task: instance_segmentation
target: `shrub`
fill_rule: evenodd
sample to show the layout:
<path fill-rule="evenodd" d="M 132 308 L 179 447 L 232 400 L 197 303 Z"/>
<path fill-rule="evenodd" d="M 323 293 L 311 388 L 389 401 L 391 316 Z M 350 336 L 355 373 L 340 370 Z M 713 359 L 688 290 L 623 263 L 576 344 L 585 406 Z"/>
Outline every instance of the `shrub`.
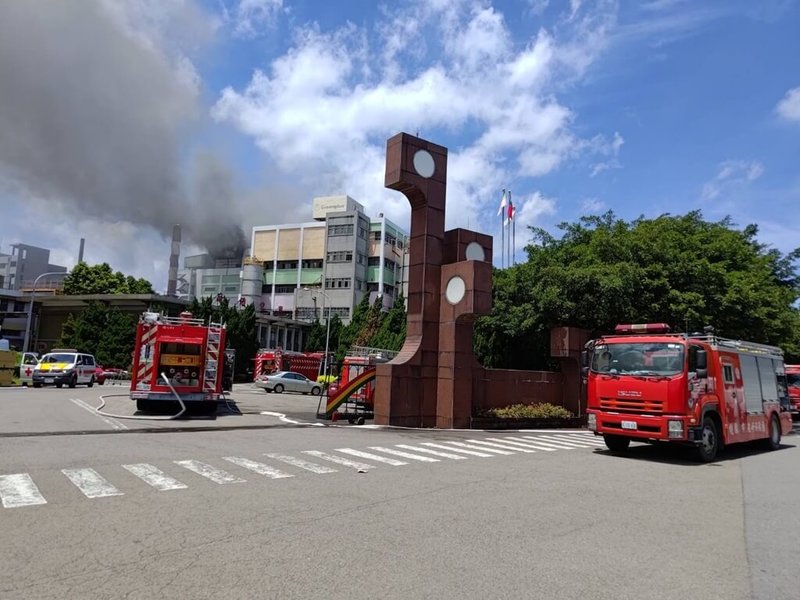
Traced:
<path fill-rule="evenodd" d="M 564 419 L 571 418 L 573 415 L 563 407 L 554 405 L 549 403 L 544 403 L 535 405 L 517 404 L 500 408 L 493 408 L 482 412 L 479 416 L 484 417 L 507 419 L 513 418 L 546 419 Z"/>

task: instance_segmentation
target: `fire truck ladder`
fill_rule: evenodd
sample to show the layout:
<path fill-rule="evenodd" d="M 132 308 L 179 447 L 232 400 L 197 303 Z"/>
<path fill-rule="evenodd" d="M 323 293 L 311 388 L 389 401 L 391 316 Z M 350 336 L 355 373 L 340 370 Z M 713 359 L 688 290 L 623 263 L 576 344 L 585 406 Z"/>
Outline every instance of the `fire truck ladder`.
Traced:
<path fill-rule="evenodd" d="M 209 323 L 203 377 L 203 392 L 208 395 L 216 393 L 217 375 L 219 366 L 220 354 L 221 333 L 222 327 L 222 323 Z"/>

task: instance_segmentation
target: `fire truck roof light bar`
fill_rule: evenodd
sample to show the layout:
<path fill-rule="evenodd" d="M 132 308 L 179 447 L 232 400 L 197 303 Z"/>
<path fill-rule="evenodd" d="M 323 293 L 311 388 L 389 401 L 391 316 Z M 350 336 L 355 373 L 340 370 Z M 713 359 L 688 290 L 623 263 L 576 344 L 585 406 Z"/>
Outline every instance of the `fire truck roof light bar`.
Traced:
<path fill-rule="evenodd" d="M 670 326 L 665 323 L 645 323 L 643 324 L 618 324 L 615 328 L 615 333 L 625 334 L 636 333 L 642 334 L 647 333 L 670 333 Z"/>

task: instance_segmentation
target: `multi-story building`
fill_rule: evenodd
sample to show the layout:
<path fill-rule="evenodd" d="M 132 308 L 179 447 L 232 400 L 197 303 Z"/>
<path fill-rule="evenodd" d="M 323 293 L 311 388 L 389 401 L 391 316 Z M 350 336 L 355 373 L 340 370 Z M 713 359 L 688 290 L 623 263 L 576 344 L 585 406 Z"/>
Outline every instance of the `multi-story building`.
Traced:
<path fill-rule="evenodd" d="M 177 296 L 185 299 L 211 297 L 218 300 L 224 296 L 230 304 L 254 305 L 257 312 L 259 342 L 264 347 L 281 347 L 287 349 L 302 349 L 306 330 L 312 320 L 338 315 L 345 324 L 349 323 L 355 308 L 367 293 L 373 303 L 379 294 L 387 311 L 403 288 L 408 235 L 382 214 L 372 220 L 365 214 L 363 206 L 349 196 L 315 197 L 311 222 L 253 227 L 250 249 L 245 259 L 217 259 L 208 254 L 185 257 L 182 271 L 178 271 Z"/>
<path fill-rule="evenodd" d="M 21 243 L 11 245 L 11 254 L 0 253 L 0 289 L 11 290 L 21 290 L 30 289 L 37 277 L 45 273 L 67 273 L 66 267 L 50 263 L 50 250 Z M 46 285 L 46 281 L 42 280 L 39 285 Z"/>
<path fill-rule="evenodd" d="M 254 303 L 259 310 L 292 317 L 299 320 L 311 320 L 337 314 L 346 325 L 365 294 L 370 294 L 370 303 L 380 294 L 385 309 L 390 308 L 396 296 L 402 291 L 403 269 L 403 256 L 406 250 L 408 237 L 404 231 L 382 215 L 370 221 L 361 204 L 348 196 L 316 197 L 313 202 L 313 222 L 292 224 L 254 227 L 251 240 L 251 256 L 244 268 L 242 294 L 247 303 Z M 260 292 L 257 283 L 260 279 L 262 283 Z"/>

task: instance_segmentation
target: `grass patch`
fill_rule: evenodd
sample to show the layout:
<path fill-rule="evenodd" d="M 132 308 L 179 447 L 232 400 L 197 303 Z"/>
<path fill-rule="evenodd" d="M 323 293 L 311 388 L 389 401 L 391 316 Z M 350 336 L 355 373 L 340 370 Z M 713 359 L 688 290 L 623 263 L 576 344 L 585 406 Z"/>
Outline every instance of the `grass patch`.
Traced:
<path fill-rule="evenodd" d="M 499 408 L 494 408 L 483 411 L 478 415 L 481 417 L 508 419 L 567 419 L 573 416 L 570 412 L 563 407 L 554 405 L 549 403 L 542 403 L 533 405 L 517 404 Z"/>

